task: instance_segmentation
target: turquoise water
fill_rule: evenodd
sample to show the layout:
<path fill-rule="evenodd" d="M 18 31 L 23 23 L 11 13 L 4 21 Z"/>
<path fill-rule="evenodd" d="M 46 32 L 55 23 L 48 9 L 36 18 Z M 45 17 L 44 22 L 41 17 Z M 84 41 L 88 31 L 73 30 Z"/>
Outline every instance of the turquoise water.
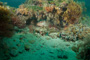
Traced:
<path fill-rule="evenodd" d="M 87 9 L 87 15 L 88 13 L 90 17 L 90 0 L 85 0 L 85 2 Z"/>
<path fill-rule="evenodd" d="M 17 7 L 16 8 L 21 4 L 25 2 L 25 0 L 0 0 L 0 1 L 5 2 L 7 2 L 8 5 L 13 7 Z"/>
<path fill-rule="evenodd" d="M 85 2 L 85 5 L 87 9 L 86 14 L 90 15 L 90 0 L 84 0 L 86 1 L 81 0 L 77 0 L 80 1 Z"/>

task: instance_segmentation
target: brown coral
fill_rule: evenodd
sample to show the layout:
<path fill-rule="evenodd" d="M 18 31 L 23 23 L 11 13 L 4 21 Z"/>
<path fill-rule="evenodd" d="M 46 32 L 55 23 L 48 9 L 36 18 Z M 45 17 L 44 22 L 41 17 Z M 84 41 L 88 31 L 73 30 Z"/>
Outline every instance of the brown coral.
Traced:
<path fill-rule="evenodd" d="M 80 6 L 76 3 L 72 1 L 72 2 L 69 3 L 67 7 L 67 9 L 64 13 L 63 16 L 64 20 L 65 20 L 69 23 L 74 24 L 72 23 L 78 22 L 78 18 L 81 16 L 82 10 Z"/>

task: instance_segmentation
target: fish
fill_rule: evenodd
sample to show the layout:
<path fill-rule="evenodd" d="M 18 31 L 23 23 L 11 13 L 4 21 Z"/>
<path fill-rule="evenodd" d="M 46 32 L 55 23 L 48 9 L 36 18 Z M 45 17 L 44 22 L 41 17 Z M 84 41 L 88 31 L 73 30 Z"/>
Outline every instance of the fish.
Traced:
<path fill-rule="evenodd" d="M 48 27 L 49 25 L 49 23 L 45 21 L 41 21 L 37 23 L 37 26 L 42 27 Z"/>

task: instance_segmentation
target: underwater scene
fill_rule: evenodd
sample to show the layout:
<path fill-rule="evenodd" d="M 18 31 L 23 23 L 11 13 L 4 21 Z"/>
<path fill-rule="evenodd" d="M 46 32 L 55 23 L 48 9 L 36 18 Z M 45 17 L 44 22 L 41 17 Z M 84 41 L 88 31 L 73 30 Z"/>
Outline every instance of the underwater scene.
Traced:
<path fill-rule="evenodd" d="M 90 60 L 90 0 L 0 0 L 0 60 Z"/>

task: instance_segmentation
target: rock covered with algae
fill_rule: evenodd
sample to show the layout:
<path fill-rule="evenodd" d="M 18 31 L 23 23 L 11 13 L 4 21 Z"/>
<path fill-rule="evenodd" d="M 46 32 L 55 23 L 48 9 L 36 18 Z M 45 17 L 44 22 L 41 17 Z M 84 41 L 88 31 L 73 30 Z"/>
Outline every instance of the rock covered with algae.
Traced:
<path fill-rule="evenodd" d="M 12 15 L 9 10 L 10 9 L 5 8 L 7 7 L 1 6 L 0 7 L 0 36 L 9 37 L 13 35 L 13 31 L 14 27 L 12 24 L 11 19 L 11 15 Z"/>

